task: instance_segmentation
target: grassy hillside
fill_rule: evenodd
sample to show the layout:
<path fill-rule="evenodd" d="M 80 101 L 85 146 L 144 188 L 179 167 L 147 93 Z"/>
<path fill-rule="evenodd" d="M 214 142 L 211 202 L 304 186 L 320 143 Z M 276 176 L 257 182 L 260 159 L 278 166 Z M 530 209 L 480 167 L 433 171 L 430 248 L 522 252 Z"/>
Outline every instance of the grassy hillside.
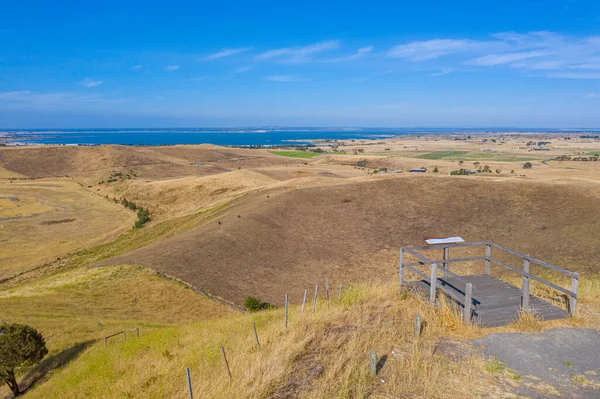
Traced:
<path fill-rule="evenodd" d="M 164 270 L 215 294 L 239 302 L 247 295 L 258 295 L 270 302 L 280 303 L 285 292 L 298 296 L 313 283 L 314 278 L 328 276 L 331 281 L 359 281 L 388 278 L 395 274 L 399 246 L 421 245 L 423 235 L 460 235 L 467 241 L 489 240 L 569 269 L 590 270 L 596 267 L 600 252 L 594 232 L 600 228 L 600 219 L 586 216 L 600 213 L 600 187 L 577 184 L 555 184 L 447 177 L 407 176 L 405 177 L 299 189 L 278 194 L 258 193 L 250 200 L 242 203 L 227 215 L 187 232 L 102 262 L 102 264 L 143 264 L 159 270 Z"/>
<path fill-rule="evenodd" d="M 287 332 L 285 328 L 282 309 L 219 319 L 142 333 L 140 339 L 112 343 L 106 348 L 101 342 L 93 345 L 49 381 L 35 388 L 28 394 L 27 398 L 45 398 L 57 393 L 66 398 L 187 397 L 185 368 L 190 367 L 195 397 L 210 398 L 293 398 L 337 398 L 360 397 L 385 398 L 408 397 L 422 398 L 517 397 L 521 379 L 519 375 L 467 351 L 457 357 L 446 357 L 439 345 L 445 339 L 463 339 L 481 336 L 482 330 L 462 325 L 459 318 L 447 310 L 433 308 L 406 292 L 398 293 L 396 284 L 380 285 L 358 284 L 344 291 L 340 300 L 333 294 L 329 305 L 320 297 L 314 315 L 310 304 L 303 315 L 299 306 L 291 306 Z M 493 331 L 537 331 L 559 325 L 582 325 L 584 318 L 570 320 L 541 323 L 527 319 Z M 595 279 L 590 290 L 583 290 L 581 311 L 587 315 L 591 309 L 598 309 L 598 299 L 588 295 L 599 288 Z M 376 378 L 369 374 L 368 357 L 371 350 L 376 350 L 380 369 Z M 419 312 L 426 323 L 422 338 L 414 337 L 414 317 Z M 232 374 L 229 378 L 221 356 L 220 345 L 224 346 Z M 261 348 L 257 351 L 252 330 L 252 321 L 256 322 Z M 533 387 L 547 393 L 553 393 L 551 387 Z"/>
<path fill-rule="evenodd" d="M 45 362 L 25 379 L 26 383 L 34 377 L 44 373 L 75 356 L 89 345 L 114 332 L 137 327 L 144 333 L 167 326 L 198 321 L 217 316 L 233 314 L 237 312 L 178 284 L 159 277 L 149 270 L 128 266 L 88 269 L 84 268 L 61 273 L 10 289 L 0 291 L 0 301 L 1 317 L 3 321 L 24 323 L 33 326 L 44 335 L 50 352 Z M 5 386 L 0 386 L 1 398 Z M 117 341 L 123 337 L 115 337 Z"/>

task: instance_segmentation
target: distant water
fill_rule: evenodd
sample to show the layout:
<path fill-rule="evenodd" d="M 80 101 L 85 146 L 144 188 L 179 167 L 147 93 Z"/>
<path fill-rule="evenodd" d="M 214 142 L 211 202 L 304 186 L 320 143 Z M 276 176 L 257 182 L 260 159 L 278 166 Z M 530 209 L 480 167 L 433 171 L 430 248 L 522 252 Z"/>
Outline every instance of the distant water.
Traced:
<path fill-rule="evenodd" d="M 344 129 L 334 130 L 310 128 L 304 129 L 271 129 L 267 130 L 253 129 L 242 129 L 238 130 L 224 129 L 76 129 L 54 130 L 8 131 L 9 137 L 7 141 L 11 144 L 26 144 L 99 145 L 106 144 L 139 145 L 210 144 L 226 146 L 248 146 L 257 145 L 268 146 L 291 145 L 295 144 L 306 145 L 320 139 L 341 140 L 350 140 L 381 139 L 405 134 L 478 133 L 531 131 L 548 132 L 589 132 L 593 129 L 579 130 L 517 129 L 513 128 L 495 129 L 454 128 L 388 129 Z"/>

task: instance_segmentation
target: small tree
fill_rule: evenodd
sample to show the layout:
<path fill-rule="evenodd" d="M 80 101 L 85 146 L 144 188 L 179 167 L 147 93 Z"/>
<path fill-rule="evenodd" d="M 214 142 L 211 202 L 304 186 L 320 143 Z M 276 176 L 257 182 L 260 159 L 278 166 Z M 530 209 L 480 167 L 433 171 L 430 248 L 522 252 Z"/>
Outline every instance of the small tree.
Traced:
<path fill-rule="evenodd" d="M 0 327 L 0 383 L 3 382 L 7 384 L 15 397 L 19 395 L 20 391 L 17 383 L 16 376 L 24 367 L 39 362 L 48 353 L 43 336 L 36 330 L 30 326 L 13 323 L 14 324 L 3 323 Z"/>
<path fill-rule="evenodd" d="M 524 169 L 531 169 L 533 165 L 529 162 L 525 162 L 523 166 Z"/>

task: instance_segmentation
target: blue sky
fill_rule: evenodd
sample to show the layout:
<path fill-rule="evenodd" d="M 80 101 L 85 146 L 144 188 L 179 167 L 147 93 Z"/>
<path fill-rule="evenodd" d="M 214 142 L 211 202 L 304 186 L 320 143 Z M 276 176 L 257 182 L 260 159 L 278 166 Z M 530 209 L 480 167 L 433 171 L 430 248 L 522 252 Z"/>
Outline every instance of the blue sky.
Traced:
<path fill-rule="evenodd" d="M 280 125 L 295 126 L 365 126 L 382 127 L 443 126 L 600 127 L 600 1 L 485 1 L 353 2 L 349 1 L 251 2 L 55 1 L 0 1 L 0 128 L 248 126 Z"/>

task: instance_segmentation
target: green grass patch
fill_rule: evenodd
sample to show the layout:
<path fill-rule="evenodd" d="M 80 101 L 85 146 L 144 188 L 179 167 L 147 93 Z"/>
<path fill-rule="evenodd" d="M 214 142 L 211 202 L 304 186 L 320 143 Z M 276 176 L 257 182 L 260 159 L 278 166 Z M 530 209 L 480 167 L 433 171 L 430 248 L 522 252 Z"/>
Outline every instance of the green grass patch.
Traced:
<path fill-rule="evenodd" d="M 272 151 L 270 152 L 274 154 L 280 156 L 296 158 L 310 158 L 321 155 L 320 153 L 311 152 L 297 151 Z"/>
<path fill-rule="evenodd" d="M 437 160 L 460 161 L 458 160 L 467 161 L 487 161 L 510 162 L 522 162 L 536 160 L 541 158 L 528 157 L 504 156 L 497 152 L 459 151 L 439 151 L 419 155 L 415 157 L 421 159 Z"/>
<path fill-rule="evenodd" d="M 492 359 L 494 360 L 489 361 L 485 366 L 486 371 L 493 374 L 494 373 L 503 373 L 506 368 L 505 364 L 501 362 L 497 359 Z"/>
<path fill-rule="evenodd" d="M 449 159 L 456 159 L 469 153 L 469 151 L 436 151 L 438 152 L 433 152 L 419 155 L 415 158 L 424 159 L 434 160 Z"/>

